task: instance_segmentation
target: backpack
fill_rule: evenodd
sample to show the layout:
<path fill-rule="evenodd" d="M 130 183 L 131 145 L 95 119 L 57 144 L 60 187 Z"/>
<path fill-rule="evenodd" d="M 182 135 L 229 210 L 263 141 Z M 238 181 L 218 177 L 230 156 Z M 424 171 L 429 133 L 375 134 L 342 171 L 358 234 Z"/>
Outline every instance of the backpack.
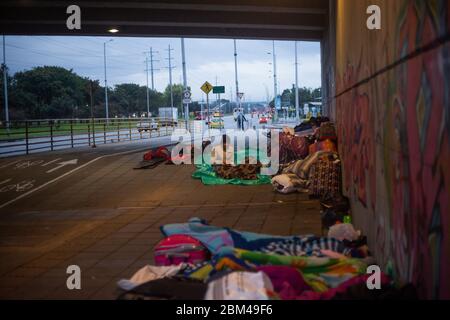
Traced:
<path fill-rule="evenodd" d="M 161 240 L 154 248 L 154 257 L 155 265 L 162 266 L 177 265 L 183 263 L 197 264 L 202 262 L 208 260 L 210 256 L 209 252 L 201 242 L 194 238 L 187 235 L 172 235 Z"/>

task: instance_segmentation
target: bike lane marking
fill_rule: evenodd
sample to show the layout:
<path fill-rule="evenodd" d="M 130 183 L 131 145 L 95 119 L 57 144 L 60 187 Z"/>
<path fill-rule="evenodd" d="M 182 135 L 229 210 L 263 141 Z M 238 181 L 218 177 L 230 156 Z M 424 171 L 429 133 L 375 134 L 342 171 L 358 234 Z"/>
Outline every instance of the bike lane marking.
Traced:
<path fill-rule="evenodd" d="M 60 158 L 56 158 L 58 159 L 55 159 L 41 165 L 43 167 L 44 167 L 60 160 L 62 159 Z"/>
<path fill-rule="evenodd" d="M 51 184 L 56 182 L 73 173 L 101 159 L 116 156 L 128 154 L 147 150 L 150 148 L 147 146 L 142 148 L 121 152 L 110 154 L 103 155 L 93 159 L 55 178 L 51 180 L 46 182 L 41 185 L 18 196 L 0 205 L 0 209 L 1 209 L 19 200 L 24 198 L 33 193 L 42 189 Z"/>

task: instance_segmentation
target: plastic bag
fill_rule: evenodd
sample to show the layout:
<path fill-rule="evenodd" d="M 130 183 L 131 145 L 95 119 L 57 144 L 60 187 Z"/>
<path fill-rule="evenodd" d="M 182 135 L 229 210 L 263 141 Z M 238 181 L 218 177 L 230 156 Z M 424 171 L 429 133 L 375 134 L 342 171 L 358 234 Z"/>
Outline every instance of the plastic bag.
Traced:
<path fill-rule="evenodd" d="M 248 272 L 233 272 L 209 283 L 207 291 L 205 296 L 205 300 L 269 300 L 270 296 L 274 294 L 273 286 L 269 277 L 261 271 L 256 273 Z"/>
<path fill-rule="evenodd" d="M 328 237 L 330 238 L 334 238 L 341 241 L 346 240 L 350 241 L 354 241 L 358 239 L 360 235 L 360 231 L 356 231 L 353 226 L 353 225 L 348 223 L 345 223 L 341 224 L 337 224 L 329 228 Z"/>

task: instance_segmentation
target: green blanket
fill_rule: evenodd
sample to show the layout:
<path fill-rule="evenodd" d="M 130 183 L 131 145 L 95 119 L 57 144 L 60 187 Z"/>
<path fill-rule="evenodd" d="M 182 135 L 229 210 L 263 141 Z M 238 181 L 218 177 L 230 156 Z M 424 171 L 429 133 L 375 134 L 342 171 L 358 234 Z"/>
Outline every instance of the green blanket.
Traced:
<path fill-rule="evenodd" d="M 224 185 L 228 184 L 239 185 L 256 185 L 271 184 L 271 177 L 263 175 L 258 175 L 258 179 L 253 180 L 231 179 L 224 179 L 217 176 L 212 166 L 212 165 L 205 163 L 205 161 L 196 161 L 196 163 L 202 162 L 202 164 L 196 165 L 196 170 L 191 176 L 196 179 L 201 179 L 202 183 L 206 185 Z M 268 157 L 263 153 L 256 150 L 250 149 L 248 150 L 243 150 L 236 153 L 235 159 L 240 159 L 237 157 L 245 158 L 246 153 L 249 156 L 257 158 L 260 161 L 265 161 Z"/>

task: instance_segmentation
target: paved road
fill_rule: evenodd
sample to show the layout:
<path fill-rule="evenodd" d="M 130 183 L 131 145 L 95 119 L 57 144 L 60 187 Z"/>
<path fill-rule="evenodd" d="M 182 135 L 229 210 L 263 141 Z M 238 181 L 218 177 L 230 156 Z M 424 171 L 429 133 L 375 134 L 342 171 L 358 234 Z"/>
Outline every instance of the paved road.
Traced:
<path fill-rule="evenodd" d="M 129 152 L 141 151 L 152 147 L 171 143 L 170 136 L 156 137 L 144 140 L 118 142 L 109 144 L 103 144 L 103 138 L 99 137 L 97 143 L 97 148 L 92 148 L 87 146 L 83 146 L 51 152 L 43 152 L 26 156 L 19 156 L 0 159 L 0 209 L 7 206 L 13 202 L 24 199 L 26 196 L 62 179 L 66 176 L 79 170 L 102 158 Z M 246 128 L 264 128 L 266 124 L 260 125 L 257 117 L 252 118 L 250 115 L 246 115 L 248 121 Z M 237 126 L 232 116 L 225 116 L 224 121 L 225 129 L 233 129 Z M 207 130 L 207 126 L 197 121 L 196 131 Z M 266 126 L 271 126 L 270 122 Z"/>
<path fill-rule="evenodd" d="M 170 137 L 160 137 L 149 140 L 145 140 L 104 145 L 100 144 L 95 148 L 87 147 L 81 147 L 74 149 L 43 153 L 36 155 L 12 157 L 0 160 L 0 209 L 15 201 L 21 200 L 25 196 L 63 178 L 68 175 L 106 157 L 147 150 L 156 146 L 170 144 Z"/>

